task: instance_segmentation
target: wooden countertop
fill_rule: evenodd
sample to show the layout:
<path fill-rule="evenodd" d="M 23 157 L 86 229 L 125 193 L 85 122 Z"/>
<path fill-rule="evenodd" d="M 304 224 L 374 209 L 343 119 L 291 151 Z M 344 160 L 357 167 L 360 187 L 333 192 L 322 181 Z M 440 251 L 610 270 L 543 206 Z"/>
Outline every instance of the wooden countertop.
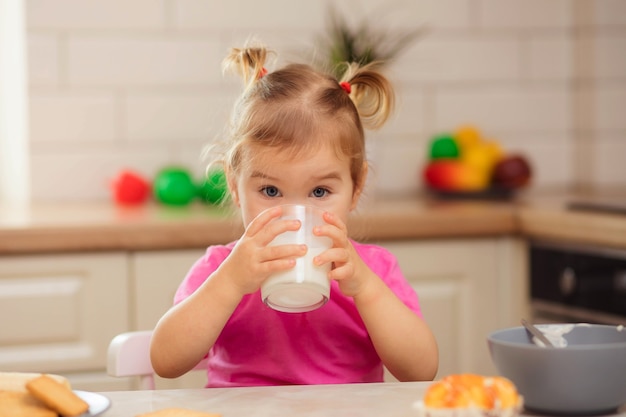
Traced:
<path fill-rule="evenodd" d="M 146 250 L 206 247 L 211 244 L 223 243 L 239 238 L 243 229 L 238 215 L 226 209 L 198 204 L 180 208 L 152 204 L 136 207 L 119 207 L 109 202 L 94 203 L 34 204 L 27 207 L 0 206 L 0 254 L 8 254 L 108 250 Z M 510 201 L 440 200 L 427 196 L 366 202 L 352 217 L 349 226 L 353 237 L 360 240 L 432 239 L 514 235 L 579 244 L 600 245 L 626 249 L 626 215 L 622 214 L 567 210 L 566 205 L 572 196 L 561 194 L 552 196 L 526 196 Z"/>

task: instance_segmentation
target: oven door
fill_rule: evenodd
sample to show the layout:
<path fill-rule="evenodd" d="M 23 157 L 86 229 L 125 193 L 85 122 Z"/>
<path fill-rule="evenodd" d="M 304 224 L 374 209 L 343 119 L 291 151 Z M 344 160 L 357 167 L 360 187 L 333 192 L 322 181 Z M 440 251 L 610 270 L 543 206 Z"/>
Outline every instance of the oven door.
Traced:
<path fill-rule="evenodd" d="M 530 266 L 531 304 L 533 319 L 537 322 L 582 322 L 612 324 L 626 324 L 626 251 L 560 245 L 543 242 L 530 242 Z"/>

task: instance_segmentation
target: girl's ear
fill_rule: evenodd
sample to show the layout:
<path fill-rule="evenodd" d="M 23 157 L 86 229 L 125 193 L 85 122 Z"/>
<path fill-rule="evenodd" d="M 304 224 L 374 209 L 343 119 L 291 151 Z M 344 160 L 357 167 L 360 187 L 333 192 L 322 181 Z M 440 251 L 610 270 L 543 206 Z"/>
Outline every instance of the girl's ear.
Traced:
<path fill-rule="evenodd" d="M 240 202 L 236 178 L 233 174 L 229 169 L 226 173 L 227 182 L 231 197 L 233 203 L 238 207 L 240 207 Z"/>
<path fill-rule="evenodd" d="M 354 210 L 357 206 L 366 182 L 368 171 L 368 166 L 367 162 L 363 162 L 363 166 L 360 177 L 357 184 L 355 186 L 353 193 L 352 200 L 350 208 L 350 211 Z"/>

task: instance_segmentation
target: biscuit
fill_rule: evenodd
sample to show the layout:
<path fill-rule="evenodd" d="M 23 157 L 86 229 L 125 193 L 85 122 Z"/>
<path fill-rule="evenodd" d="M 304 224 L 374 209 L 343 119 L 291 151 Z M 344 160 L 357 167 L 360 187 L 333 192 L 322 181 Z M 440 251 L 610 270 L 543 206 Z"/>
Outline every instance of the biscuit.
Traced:
<path fill-rule="evenodd" d="M 89 408 L 89 404 L 76 395 L 71 389 L 47 375 L 42 375 L 27 382 L 26 387 L 31 394 L 53 410 L 66 417 L 73 417 L 85 413 Z"/>
<path fill-rule="evenodd" d="M 0 372 L 0 391 L 5 391 L 28 392 L 25 386 L 27 382 L 42 375 L 41 373 L 13 372 Z M 70 388 L 70 383 L 64 376 L 48 374 L 53 378 Z"/>
<path fill-rule="evenodd" d="M 146 413 L 135 416 L 138 417 L 221 417 L 220 414 L 198 411 L 189 409 L 179 408 L 168 408 L 160 410 Z"/>
<path fill-rule="evenodd" d="M 58 414 L 54 411 L 50 409 L 44 404 L 28 393 L 12 391 L 0 391 L 0 417 L 58 417 Z"/>

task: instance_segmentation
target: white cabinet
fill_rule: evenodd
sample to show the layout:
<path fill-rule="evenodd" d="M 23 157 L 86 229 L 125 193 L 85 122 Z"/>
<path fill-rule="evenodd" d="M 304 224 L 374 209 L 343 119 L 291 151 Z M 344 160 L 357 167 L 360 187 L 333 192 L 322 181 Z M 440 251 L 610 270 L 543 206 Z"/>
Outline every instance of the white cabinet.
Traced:
<path fill-rule="evenodd" d="M 160 318 L 172 305 L 175 292 L 184 277 L 194 262 L 202 256 L 205 250 L 179 250 L 140 252 L 136 252 L 131 255 L 130 269 L 132 273 L 131 280 L 131 292 L 134 300 L 132 313 L 134 330 L 148 330 L 153 329 Z M 200 388 L 206 385 L 207 380 L 206 371 L 193 371 L 179 378 L 171 379 L 156 378 L 155 383 L 157 389 L 194 388 Z"/>
<path fill-rule="evenodd" d="M 137 386 L 132 379 L 106 377 L 106 354 L 109 343 L 114 336 L 125 331 L 151 329 L 172 304 L 174 292 L 193 263 L 204 253 L 204 249 L 156 251 L 59 254 L 0 257 L 0 369 L 4 371 L 24 371 L 60 373 L 68 377 L 75 388 L 98 391 L 127 389 Z M 462 372 L 493 373 L 485 339 L 488 333 L 498 328 L 518 324 L 520 318 L 527 314 L 526 253 L 525 242 L 516 238 L 483 238 L 380 242 L 396 255 L 404 273 L 418 293 L 425 318 L 435 332 L 440 348 L 440 376 Z M 174 380 L 157 379 L 157 388 L 203 387 L 206 382 L 206 374 L 200 370 Z"/>
<path fill-rule="evenodd" d="M 204 254 L 205 250 L 194 249 L 190 250 L 179 250 L 135 252 L 131 254 L 130 261 L 132 295 L 134 300 L 132 315 L 134 328 L 138 330 L 146 330 L 153 329 L 162 315 L 172 306 L 175 292 L 183 279 L 193 264 L 197 260 Z"/>
<path fill-rule="evenodd" d="M 85 389 L 92 387 L 123 388 L 124 384 L 107 377 L 104 369 L 108 344 L 113 336 L 129 328 L 129 312 L 127 256 L 123 253 L 100 253 L 96 254 L 77 254 L 33 255 L 0 257 L 0 370 L 11 371 L 60 373 L 69 377 L 71 381 L 83 381 L 74 387 Z"/>
<path fill-rule="evenodd" d="M 487 335 L 495 329 L 519 324 L 520 317 L 527 315 L 526 249 L 523 240 L 504 238 L 426 240 L 422 241 L 384 242 L 380 243 L 395 254 L 406 277 L 418 293 L 423 315 L 433 330 L 438 341 L 440 352 L 439 377 L 454 373 L 469 372 L 494 375 L 496 371 L 491 362 L 486 342 Z"/>

